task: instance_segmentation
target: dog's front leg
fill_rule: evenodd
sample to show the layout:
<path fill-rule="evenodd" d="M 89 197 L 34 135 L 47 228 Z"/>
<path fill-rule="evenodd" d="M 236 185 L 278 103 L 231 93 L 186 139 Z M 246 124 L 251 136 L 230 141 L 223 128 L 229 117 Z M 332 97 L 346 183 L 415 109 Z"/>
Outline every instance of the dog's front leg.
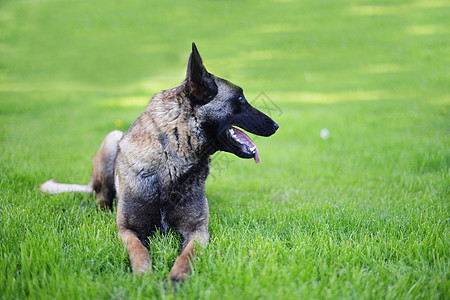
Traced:
<path fill-rule="evenodd" d="M 119 237 L 121 238 L 122 242 L 126 247 L 128 252 L 132 268 L 134 272 L 138 274 L 142 274 L 146 272 L 150 269 L 151 264 L 151 260 L 150 255 L 147 248 L 142 244 L 137 235 L 134 231 L 125 229 L 121 229 L 123 230 L 119 230 Z"/>
<path fill-rule="evenodd" d="M 171 281 L 175 284 L 179 282 L 184 280 L 186 275 L 191 273 L 191 263 L 195 255 L 196 250 L 197 246 L 204 247 L 209 243 L 209 238 L 208 225 L 206 221 L 206 224 L 202 225 L 199 229 L 191 233 L 183 234 L 184 242 L 184 248 L 180 256 L 176 260 L 169 274 Z"/>

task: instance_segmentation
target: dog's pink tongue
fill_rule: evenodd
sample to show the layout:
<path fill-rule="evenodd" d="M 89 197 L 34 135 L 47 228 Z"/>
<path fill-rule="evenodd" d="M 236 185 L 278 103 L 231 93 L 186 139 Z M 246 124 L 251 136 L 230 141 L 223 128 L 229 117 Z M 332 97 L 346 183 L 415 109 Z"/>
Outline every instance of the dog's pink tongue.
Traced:
<path fill-rule="evenodd" d="M 237 138 L 238 142 L 243 143 L 250 149 L 252 149 L 254 148 L 255 155 L 254 157 L 255 163 L 259 163 L 260 162 L 260 158 L 258 150 L 256 144 L 252 141 L 250 137 L 248 137 L 245 133 L 238 129 L 234 127 L 230 127 L 234 130 L 234 133 Z"/>
<path fill-rule="evenodd" d="M 257 147 L 255 150 L 255 158 L 254 156 L 255 163 L 259 163 L 260 162 L 260 158 L 259 153 Z"/>

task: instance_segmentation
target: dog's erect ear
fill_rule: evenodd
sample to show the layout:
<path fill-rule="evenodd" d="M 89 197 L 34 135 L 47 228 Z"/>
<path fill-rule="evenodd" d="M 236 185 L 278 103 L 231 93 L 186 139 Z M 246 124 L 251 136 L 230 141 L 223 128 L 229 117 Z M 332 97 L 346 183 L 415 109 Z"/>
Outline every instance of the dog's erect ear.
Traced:
<path fill-rule="evenodd" d="M 187 80 L 188 78 L 190 84 L 193 85 L 199 85 L 203 82 L 203 77 L 207 72 L 203 64 L 202 59 L 199 53 L 195 44 L 196 43 L 192 43 L 192 52 L 189 59 L 187 73 Z"/>
<path fill-rule="evenodd" d="M 217 87 L 214 81 L 213 76 L 209 73 L 207 71 L 203 64 L 202 59 L 196 47 L 195 43 L 192 43 L 192 52 L 189 59 L 186 78 L 188 90 L 187 91 L 190 99 L 197 104 L 203 104 L 207 102 L 213 98 L 217 93 Z"/>

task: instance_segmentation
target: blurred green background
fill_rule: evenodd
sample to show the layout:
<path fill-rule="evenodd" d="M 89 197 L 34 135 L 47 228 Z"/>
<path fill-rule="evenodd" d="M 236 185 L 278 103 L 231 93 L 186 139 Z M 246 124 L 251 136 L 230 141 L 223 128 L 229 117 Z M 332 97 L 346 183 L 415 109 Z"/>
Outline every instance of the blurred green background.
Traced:
<path fill-rule="evenodd" d="M 432 100 L 437 103 L 445 101 L 449 78 L 448 17 L 449 7 L 446 1 L 431 0 L 415 1 L 179 1 L 168 3 L 135 0 L 127 1 L 15 1 L 1 0 L 1 90 L 43 89 L 48 90 L 95 89 L 153 93 L 179 83 L 184 73 L 191 42 L 196 42 L 207 66 L 211 72 L 233 80 L 252 93 L 264 91 L 280 101 L 324 102 L 408 98 Z"/>

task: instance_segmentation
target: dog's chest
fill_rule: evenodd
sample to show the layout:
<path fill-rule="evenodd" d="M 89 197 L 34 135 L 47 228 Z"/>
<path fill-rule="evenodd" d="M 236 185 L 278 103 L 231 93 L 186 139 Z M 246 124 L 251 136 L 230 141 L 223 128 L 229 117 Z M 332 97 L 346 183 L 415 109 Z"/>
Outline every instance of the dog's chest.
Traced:
<path fill-rule="evenodd" d="M 166 216 L 166 212 L 164 210 L 160 209 L 161 220 L 160 221 L 161 229 L 162 227 L 163 231 L 168 231 L 168 230 L 170 227 L 168 223 L 167 224 Z"/>

